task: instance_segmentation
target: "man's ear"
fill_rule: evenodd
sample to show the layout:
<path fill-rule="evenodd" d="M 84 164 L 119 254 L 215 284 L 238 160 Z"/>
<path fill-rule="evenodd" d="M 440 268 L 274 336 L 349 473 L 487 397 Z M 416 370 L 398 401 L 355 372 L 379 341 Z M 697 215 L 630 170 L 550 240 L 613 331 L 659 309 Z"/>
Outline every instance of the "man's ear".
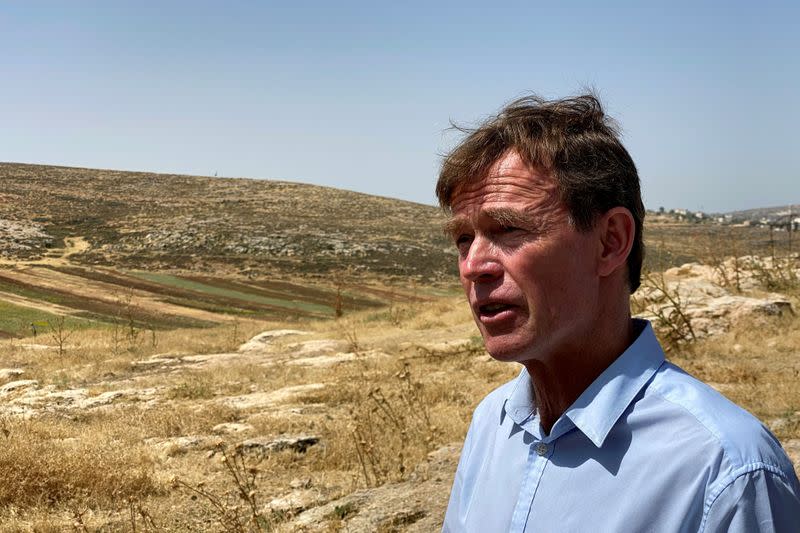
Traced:
<path fill-rule="evenodd" d="M 634 242 L 635 232 L 635 224 L 632 214 L 626 207 L 615 207 L 606 212 L 597 222 L 595 228 L 599 237 L 600 245 L 600 254 L 598 258 L 598 274 L 602 277 L 608 276 L 620 268 L 625 268 L 627 260 Z"/>

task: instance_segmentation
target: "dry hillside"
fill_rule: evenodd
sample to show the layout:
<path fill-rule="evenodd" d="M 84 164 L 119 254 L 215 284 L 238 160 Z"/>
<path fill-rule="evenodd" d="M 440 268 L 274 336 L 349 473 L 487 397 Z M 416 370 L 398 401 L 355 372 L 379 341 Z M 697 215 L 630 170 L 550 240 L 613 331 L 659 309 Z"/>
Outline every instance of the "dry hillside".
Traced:
<path fill-rule="evenodd" d="M 439 230 L 441 215 L 435 208 L 330 189 L 282 182 L 218 179 L 0 163 L 0 479 L 0 532 L 79 532 L 434 531 L 440 527 L 460 447 L 473 408 L 487 392 L 517 374 L 517 366 L 495 362 L 486 353 L 462 298 L 456 296 L 453 253 Z M 651 225 L 645 233 L 650 255 L 643 285 L 631 302 L 636 313 L 652 320 L 670 358 L 752 412 L 780 438 L 798 468 L 800 462 L 800 258 L 784 236 L 760 229 L 672 223 Z"/>
<path fill-rule="evenodd" d="M 198 272 L 223 271 L 264 275 L 325 274 L 350 269 L 358 273 L 406 276 L 425 281 L 439 280 L 453 273 L 452 252 L 441 230 L 441 213 L 433 207 L 324 187 L 277 181 L 154 174 L 5 163 L 0 163 L 0 222 L 5 230 L 0 243 L 0 255 L 28 258 L 42 257 L 50 247 L 61 247 L 64 237 L 82 237 L 90 246 L 72 259 L 83 265 L 100 265 L 151 270 L 181 268 Z"/>

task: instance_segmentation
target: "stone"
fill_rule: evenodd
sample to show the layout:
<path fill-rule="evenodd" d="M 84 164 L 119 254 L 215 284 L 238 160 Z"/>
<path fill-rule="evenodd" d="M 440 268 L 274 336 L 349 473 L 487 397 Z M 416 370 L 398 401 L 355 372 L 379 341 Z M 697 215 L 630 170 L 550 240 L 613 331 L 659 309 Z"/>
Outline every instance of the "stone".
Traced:
<path fill-rule="evenodd" d="M 218 424 L 212 428 L 212 433 L 220 435 L 223 434 L 236 434 L 248 432 L 254 430 L 253 426 L 249 424 L 241 423 L 230 422 Z"/>
<path fill-rule="evenodd" d="M 418 348 L 427 353 L 432 354 L 453 355 L 461 353 L 470 349 L 473 345 L 473 341 L 468 338 L 464 339 L 454 339 L 441 342 L 429 343 L 422 344 L 417 346 Z"/>
<path fill-rule="evenodd" d="M 180 358 L 180 363 L 189 363 L 198 364 L 198 366 L 202 366 L 202 364 L 218 364 L 237 359 L 241 359 L 242 354 L 238 353 L 218 353 L 216 354 L 201 354 L 184 356 Z"/>
<path fill-rule="evenodd" d="M 38 380 L 19 380 L 15 381 L 9 382 L 0 387 L 0 395 L 5 395 L 15 391 L 19 391 L 19 390 L 38 387 Z"/>
<path fill-rule="evenodd" d="M 246 440 L 236 445 L 237 451 L 258 453 L 260 455 L 265 455 L 286 450 L 291 450 L 298 453 L 305 453 L 309 447 L 316 445 L 320 441 L 320 437 L 309 435 L 295 435 L 293 436 L 281 436 L 276 438 L 260 437 Z"/>
<path fill-rule="evenodd" d="M 293 343 L 286 346 L 287 349 L 292 351 L 296 355 L 303 356 L 324 355 L 331 354 L 345 350 L 349 347 L 350 343 L 342 340 L 326 339 L 321 339 L 317 340 L 313 340 L 297 343 Z"/>
<path fill-rule="evenodd" d="M 268 510 L 273 513 L 289 514 L 293 515 L 326 502 L 319 490 L 313 489 L 303 489 L 301 490 L 296 490 L 290 493 L 280 497 L 272 499 L 267 505 Z"/>
<path fill-rule="evenodd" d="M 290 487 L 294 489 L 306 489 L 311 487 L 312 483 L 312 480 L 309 476 L 304 478 L 293 478 L 290 482 Z"/>
<path fill-rule="evenodd" d="M 286 387 L 270 392 L 256 392 L 249 394 L 239 396 L 235 396 L 222 399 L 223 402 L 232 407 L 239 409 L 262 409 L 272 407 L 278 404 L 285 403 L 295 399 L 303 394 L 321 390 L 325 388 L 325 384 L 313 383 L 312 384 L 300 385 Z"/>
<path fill-rule="evenodd" d="M 22 369 L 18 368 L 2 368 L 0 371 L 0 381 L 7 381 L 11 379 L 16 378 L 20 376 L 26 372 Z"/>
<path fill-rule="evenodd" d="M 145 443 L 154 447 L 158 453 L 164 457 L 172 457 L 177 455 L 181 455 L 193 450 L 199 450 L 212 449 L 219 443 L 218 439 L 205 436 L 192 435 L 190 436 L 182 436 L 163 439 L 159 438 L 149 439 L 145 440 Z"/>
<path fill-rule="evenodd" d="M 281 329 L 279 330 L 272 330 L 263 332 L 255 336 L 245 343 L 240 346 L 238 350 L 240 352 L 256 351 L 265 349 L 271 345 L 275 339 L 288 336 L 300 335 L 304 335 L 309 333 L 299 330 Z"/>
<path fill-rule="evenodd" d="M 664 280 L 668 292 L 678 296 L 684 314 L 689 318 L 696 337 L 700 338 L 723 333 L 739 320 L 755 315 L 774 316 L 794 313 L 791 304 L 785 295 L 773 293 L 758 297 L 730 293 L 728 288 L 721 285 L 717 271 L 710 266 L 691 263 L 675 268 L 671 268 L 664 272 Z M 645 310 L 640 316 L 653 321 L 658 328 L 657 313 L 668 314 L 673 312 L 673 307 L 660 290 L 645 281 L 633 298 L 644 304 Z"/>
<path fill-rule="evenodd" d="M 333 355 L 322 355 L 310 357 L 302 357 L 300 358 L 287 360 L 284 364 L 294 366 L 303 366 L 326 367 L 349 361 L 354 361 L 360 357 L 354 353 L 338 353 Z"/>
<path fill-rule="evenodd" d="M 131 362 L 131 366 L 135 368 L 144 368 L 163 367 L 170 366 L 176 364 L 181 361 L 173 358 L 152 357 L 144 360 L 135 361 Z"/>
<path fill-rule="evenodd" d="M 343 527 L 338 521 L 344 521 L 343 531 L 363 533 L 378 531 L 430 532 L 440 531 L 461 446 L 453 444 L 441 448 L 429 454 L 428 461 L 417 467 L 407 481 L 385 484 L 375 488 L 359 490 L 340 498 L 302 512 L 286 524 L 286 531 L 328 531 L 329 526 Z"/>

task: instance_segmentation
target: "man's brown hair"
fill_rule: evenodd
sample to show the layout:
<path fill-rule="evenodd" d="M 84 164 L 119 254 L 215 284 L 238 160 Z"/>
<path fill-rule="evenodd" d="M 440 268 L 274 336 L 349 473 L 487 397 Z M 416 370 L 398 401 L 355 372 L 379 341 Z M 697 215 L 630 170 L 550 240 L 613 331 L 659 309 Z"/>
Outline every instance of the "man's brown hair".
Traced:
<path fill-rule="evenodd" d="M 570 214 L 571 221 L 579 231 L 589 231 L 598 217 L 616 206 L 626 207 L 632 214 L 635 222 L 634 243 L 627 261 L 629 285 L 632 293 L 639 287 L 644 250 L 642 231 L 645 211 L 641 198 L 639 177 L 634 162 L 620 141 L 616 124 L 605 115 L 598 99 L 593 94 L 551 101 L 532 95 L 514 101 L 475 129 L 457 128 L 469 135 L 445 157 L 435 191 L 442 207 L 449 211 L 453 195 L 459 186 L 482 178 L 493 163 L 510 150 L 516 150 L 526 164 L 546 172 L 556 180 L 560 196 Z"/>

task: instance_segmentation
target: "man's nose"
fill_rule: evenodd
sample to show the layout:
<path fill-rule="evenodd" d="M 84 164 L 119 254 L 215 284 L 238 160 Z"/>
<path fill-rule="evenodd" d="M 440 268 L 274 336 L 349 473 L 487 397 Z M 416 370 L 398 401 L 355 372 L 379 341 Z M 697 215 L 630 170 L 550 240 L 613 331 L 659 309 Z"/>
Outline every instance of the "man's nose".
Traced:
<path fill-rule="evenodd" d="M 502 266 L 498 260 L 496 247 L 488 240 L 482 237 L 476 236 L 471 243 L 466 255 L 460 263 L 461 276 L 472 282 L 478 283 L 491 281 L 496 279 L 502 275 Z"/>

